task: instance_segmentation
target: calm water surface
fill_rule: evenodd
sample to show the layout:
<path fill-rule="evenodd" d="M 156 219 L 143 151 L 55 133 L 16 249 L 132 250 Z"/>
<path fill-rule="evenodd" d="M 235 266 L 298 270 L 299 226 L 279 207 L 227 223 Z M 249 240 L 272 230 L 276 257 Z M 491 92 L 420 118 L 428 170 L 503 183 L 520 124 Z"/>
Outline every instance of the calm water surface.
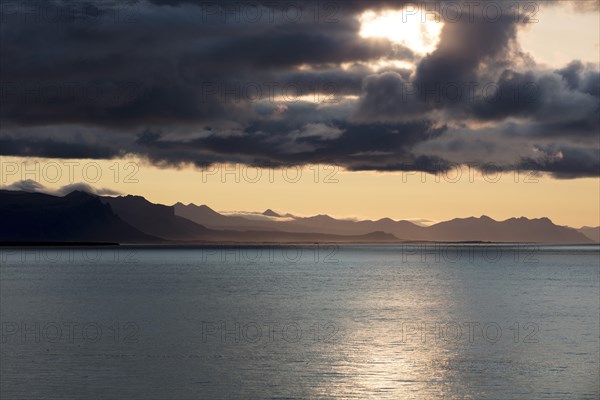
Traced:
<path fill-rule="evenodd" d="M 293 398 L 418 399 L 597 399 L 599 395 L 600 247 L 586 246 L 347 245 L 338 246 L 300 246 L 161 248 L 130 247 L 97 249 L 0 249 L 0 311 L 2 330 L 0 362 L 0 399 L 289 399 Z"/>

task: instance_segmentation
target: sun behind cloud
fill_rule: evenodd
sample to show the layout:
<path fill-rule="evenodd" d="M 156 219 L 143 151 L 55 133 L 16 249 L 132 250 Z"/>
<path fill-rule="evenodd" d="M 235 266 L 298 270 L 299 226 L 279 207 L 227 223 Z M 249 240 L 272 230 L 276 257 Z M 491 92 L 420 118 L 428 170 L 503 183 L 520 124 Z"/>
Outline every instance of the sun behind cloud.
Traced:
<path fill-rule="evenodd" d="M 378 37 L 386 38 L 395 43 L 401 44 L 407 47 L 415 53 L 419 55 L 424 55 L 435 50 L 440 40 L 440 34 L 444 24 L 440 21 L 437 21 L 429 15 L 425 15 L 420 11 L 408 12 L 404 9 L 402 10 L 388 10 L 379 12 L 367 11 L 360 15 L 359 20 L 361 24 L 360 36 L 364 38 Z"/>

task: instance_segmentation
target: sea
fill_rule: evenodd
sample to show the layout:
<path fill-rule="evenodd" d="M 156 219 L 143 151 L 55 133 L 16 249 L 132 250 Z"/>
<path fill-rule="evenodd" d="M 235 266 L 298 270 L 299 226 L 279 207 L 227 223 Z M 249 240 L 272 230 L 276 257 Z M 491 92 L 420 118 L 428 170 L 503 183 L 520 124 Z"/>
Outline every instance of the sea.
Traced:
<path fill-rule="evenodd" d="M 0 249 L 0 399 L 36 399 L 414 399 L 598 399 L 600 395 L 600 247 L 523 244 L 412 244 L 377 245 L 339 244 L 224 246 L 13 247 Z"/>

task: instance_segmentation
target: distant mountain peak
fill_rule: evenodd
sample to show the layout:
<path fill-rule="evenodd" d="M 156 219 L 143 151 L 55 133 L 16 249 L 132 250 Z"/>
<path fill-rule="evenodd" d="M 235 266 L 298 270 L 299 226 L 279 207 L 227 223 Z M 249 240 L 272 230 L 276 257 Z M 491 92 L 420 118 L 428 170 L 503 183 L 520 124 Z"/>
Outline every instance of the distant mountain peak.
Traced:
<path fill-rule="evenodd" d="M 334 218 L 326 214 L 319 214 L 311 218 L 315 218 L 329 220 L 333 220 Z"/>
<path fill-rule="evenodd" d="M 111 197 L 106 197 L 104 198 L 109 199 L 111 198 L 117 200 L 117 202 L 120 198 L 122 202 L 123 201 L 135 202 L 135 204 L 139 206 L 142 205 L 147 206 L 151 204 L 154 204 L 149 201 L 149 200 L 142 196 L 136 195 L 132 195 L 128 194 L 130 195 Z"/>
<path fill-rule="evenodd" d="M 280 214 L 277 213 L 270 209 L 268 209 L 262 213 L 262 215 L 272 217 L 281 217 Z"/>
<path fill-rule="evenodd" d="M 190 215 L 196 214 L 201 215 L 201 220 L 209 216 L 216 216 L 221 217 L 221 214 L 208 206 L 203 204 L 201 205 L 197 205 L 193 203 L 190 203 L 186 205 L 180 202 L 177 203 L 172 206 L 177 214 L 185 217 L 192 220 L 196 219 Z"/>
<path fill-rule="evenodd" d="M 194 208 L 213 211 L 209 206 L 203 204 L 201 205 L 196 205 L 195 203 L 191 203 L 185 204 L 181 202 L 178 202 L 172 205 L 178 207 L 190 208 Z"/>
<path fill-rule="evenodd" d="M 210 207 L 206 205 L 202 204 L 202 205 L 197 206 L 193 205 L 196 207 L 200 209 L 216 213 L 219 213 Z"/>

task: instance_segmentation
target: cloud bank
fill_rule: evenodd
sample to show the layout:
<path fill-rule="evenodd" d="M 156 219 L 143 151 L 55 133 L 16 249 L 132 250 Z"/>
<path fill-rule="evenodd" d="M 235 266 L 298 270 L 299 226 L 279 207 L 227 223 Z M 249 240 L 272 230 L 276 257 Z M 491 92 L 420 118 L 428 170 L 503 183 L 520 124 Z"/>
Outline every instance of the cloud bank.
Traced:
<path fill-rule="evenodd" d="M 0 110 L 0 155 L 104 159 L 134 154 L 162 165 L 194 164 L 202 166 L 225 161 L 272 167 L 316 163 L 337 164 L 351 170 L 399 170 L 440 171 L 455 164 L 493 162 L 501 169 L 533 169 L 568 178 L 600 175 L 599 134 L 600 77 L 597 65 L 586 65 L 578 60 L 552 69 L 539 65 L 519 47 L 517 32 L 526 28 L 531 16 L 524 8 L 518 14 L 500 2 L 481 2 L 480 8 L 456 20 L 445 1 L 423 3 L 443 25 L 436 50 L 424 55 L 386 38 L 364 38 L 360 33 L 360 16 L 366 11 L 403 10 L 410 17 L 421 17 L 398 2 L 300 2 L 216 3 L 191 1 L 69 2 L 53 0 L 3 3 L 1 33 L 2 106 Z M 597 8 L 575 4 L 568 12 L 597 12 Z M 540 7 L 563 6 L 544 2 Z"/>

